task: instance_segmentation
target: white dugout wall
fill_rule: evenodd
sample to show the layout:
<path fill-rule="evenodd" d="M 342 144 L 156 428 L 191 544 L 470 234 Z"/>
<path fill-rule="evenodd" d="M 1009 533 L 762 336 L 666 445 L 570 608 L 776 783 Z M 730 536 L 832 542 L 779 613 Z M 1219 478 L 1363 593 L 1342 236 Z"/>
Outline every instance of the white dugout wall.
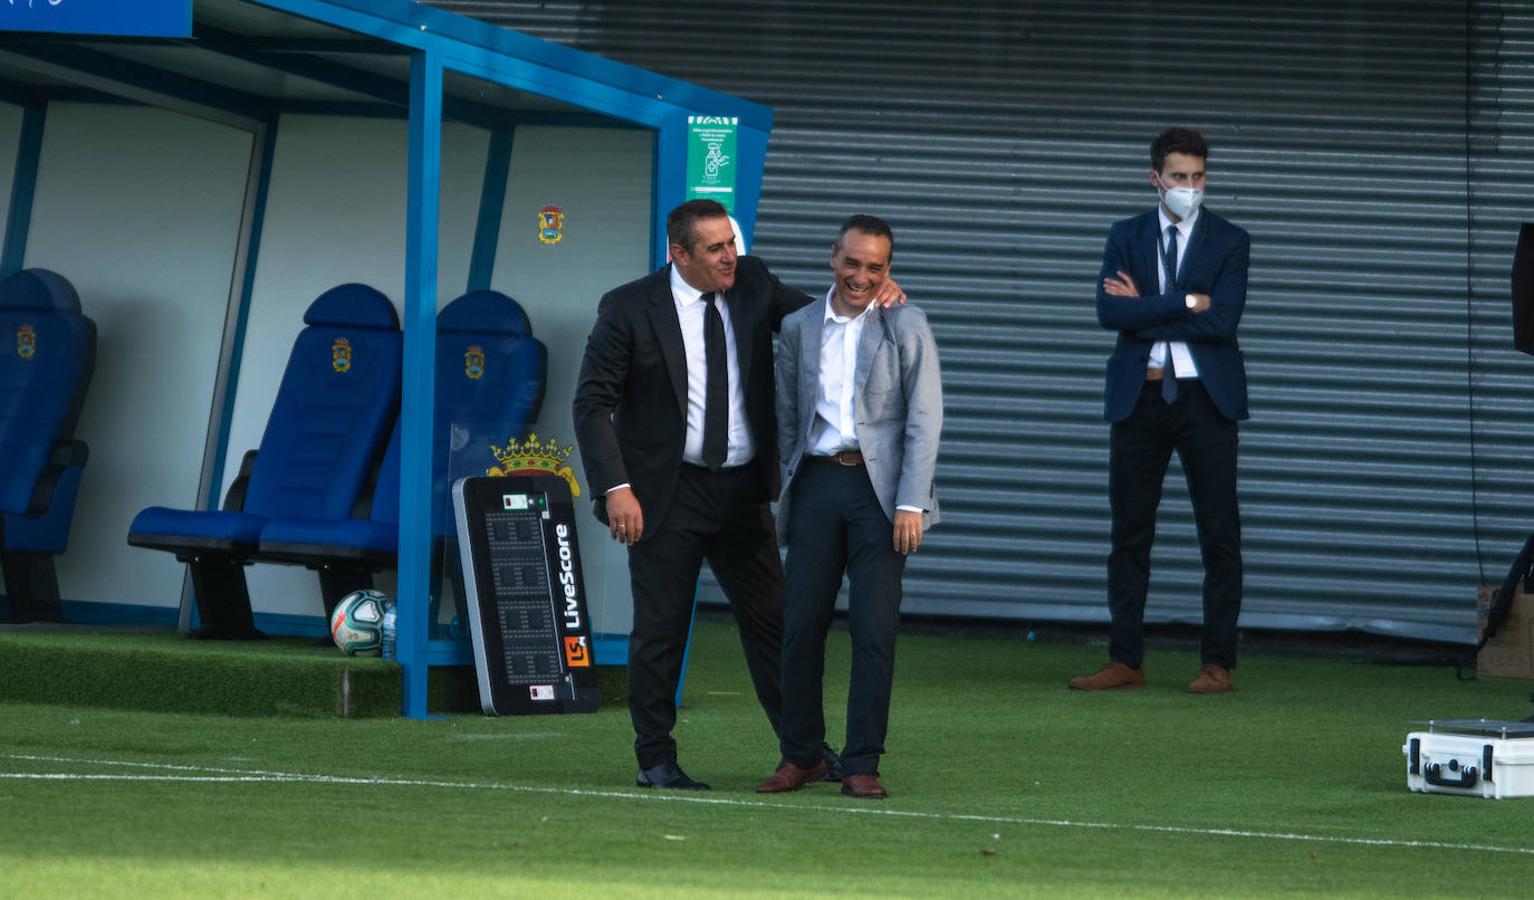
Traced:
<path fill-rule="evenodd" d="M 126 104 L 52 103 L 48 109 L 25 265 L 52 268 L 76 284 L 84 312 L 98 324 L 98 360 L 77 435 L 91 446 L 67 553 L 57 561 L 64 600 L 170 608 L 179 605 L 186 570 L 168 554 L 128 547 L 125 534 L 134 515 L 148 505 L 193 508 L 212 405 L 252 146 L 251 134 L 180 114 Z M 258 446 L 303 312 L 319 293 L 346 280 L 368 283 L 403 305 L 406 151 L 403 120 L 285 114 L 278 123 L 272 173 L 219 497 L 236 476 L 243 453 Z M 649 271 L 653 137 L 646 130 L 524 125 L 516 131 L 491 285 L 520 301 L 549 350 L 549 371 L 540 430 L 573 445 L 570 411 L 581 352 L 601 293 Z M 451 123 L 444 128 L 438 306 L 466 290 L 490 137 L 483 129 Z M 599 633 L 627 633 L 630 622 L 626 565 L 588 510 L 589 495 L 579 499 L 582 547 L 593 618 Z M 258 564 L 246 570 L 256 613 L 318 617 L 321 602 L 315 574 L 300 568 Z M 0 210 L 8 207 L 21 123 L 21 109 L 0 103 Z M 537 239 L 537 210 L 552 203 L 566 213 L 564 237 L 553 246 Z M 392 573 L 379 586 L 392 590 Z"/>

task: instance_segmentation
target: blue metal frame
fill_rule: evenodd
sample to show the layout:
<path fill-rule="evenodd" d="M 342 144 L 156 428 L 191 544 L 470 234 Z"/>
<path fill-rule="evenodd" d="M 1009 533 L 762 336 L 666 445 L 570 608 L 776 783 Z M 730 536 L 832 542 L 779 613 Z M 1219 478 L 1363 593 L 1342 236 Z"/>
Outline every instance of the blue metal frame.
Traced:
<path fill-rule="evenodd" d="M 133 3 L 113 2 L 91 2 L 63 4 L 63 0 L 50 0 L 44 4 L 29 0 L 24 6 L 9 3 L 4 17 L 8 28 L 27 31 L 98 35 L 123 35 L 173 37 L 190 34 L 193 0 L 139 0 Z"/>
<path fill-rule="evenodd" d="M 432 540 L 432 459 L 434 440 L 434 397 L 443 88 L 444 72 L 440 58 L 431 51 L 412 53 L 411 62 L 405 295 L 400 508 L 396 653 L 403 670 L 403 715 L 423 719 L 427 714 L 427 652 Z"/>
<path fill-rule="evenodd" d="M 467 282 L 467 291 L 489 289 L 493 276 L 515 136 L 514 128 L 492 131 L 489 141 L 481 197 Z"/>
<path fill-rule="evenodd" d="M 397 654 L 404 672 L 404 716 L 425 717 L 428 666 L 464 663 L 462 648 L 449 641 L 429 641 L 431 459 L 442 125 L 444 114 L 492 128 L 493 135 L 470 279 L 471 287 L 488 285 L 504 196 L 506 164 L 495 162 L 497 153 L 510 154 L 509 126 L 517 122 L 643 127 L 656 132 L 652 209 L 653 261 L 659 266 L 665 259 L 664 214 L 684 197 L 686 120 L 688 114 L 738 116 L 737 218 L 747 235 L 753 232 L 761 169 L 774 114 L 767 107 L 407 0 L 245 0 L 250 3 L 377 39 L 392 47 L 344 42 L 232 37 L 209 31 L 208 48 L 383 100 L 381 104 L 282 103 L 61 41 L 9 42 L 5 49 L 44 66 L 79 74 L 87 92 L 95 85 L 140 102 L 169 102 L 176 108 L 250 130 L 268 122 L 258 202 L 237 328 L 242 344 L 275 141 L 275 117 L 285 109 L 359 115 L 389 115 L 399 102 L 397 82 L 331 60 L 288 58 L 291 53 L 353 51 L 410 52 L 408 189 L 401 508 Z M 589 112 L 514 112 L 443 95 L 445 73 L 452 71 L 563 102 Z M 26 230 L 8 227 L 3 264 L 24 253 Z M 241 348 L 236 347 L 228 384 L 228 403 L 236 393 Z M 220 429 L 219 473 L 227 450 L 229 409 Z M 10 220 L 17 221 L 15 192 Z M 498 169 L 502 184 L 491 183 Z"/>
<path fill-rule="evenodd" d="M 46 105 L 24 106 L 3 247 L 0 251 L 0 277 L 8 276 L 24 267 L 46 118 Z"/>

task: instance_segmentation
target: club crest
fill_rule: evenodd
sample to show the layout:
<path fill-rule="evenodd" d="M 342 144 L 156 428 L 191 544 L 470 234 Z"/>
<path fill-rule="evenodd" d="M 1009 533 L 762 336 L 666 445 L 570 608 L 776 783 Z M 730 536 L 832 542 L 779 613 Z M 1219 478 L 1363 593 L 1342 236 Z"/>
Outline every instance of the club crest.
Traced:
<path fill-rule="evenodd" d="M 484 375 L 486 359 L 482 346 L 470 344 L 465 350 L 465 374 L 471 380 L 480 380 Z"/>
<path fill-rule="evenodd" d="M 332 365 L 334 370 L 339 373 L 346 373 L 352 366 L 352 349 L 348 340 L 344 337 L 337 337 L 332 346 Z"/>
<path fill-rule="evenodd" d="M 561 241 L 563 236 L 562 231 L 564 223 L 565 215 L 559 207 L 550 205 L 539 210 L 538 215 L 539 240 L 546 245 L 553 245 Z"/>
<path fill-rule="evenodd" d="M 34 327 L 29 324 L 19 326 L 17 333 L 17 352 L 19 357 L 23 359 L 30 359 L 35 355 L 37 338 Z"/>

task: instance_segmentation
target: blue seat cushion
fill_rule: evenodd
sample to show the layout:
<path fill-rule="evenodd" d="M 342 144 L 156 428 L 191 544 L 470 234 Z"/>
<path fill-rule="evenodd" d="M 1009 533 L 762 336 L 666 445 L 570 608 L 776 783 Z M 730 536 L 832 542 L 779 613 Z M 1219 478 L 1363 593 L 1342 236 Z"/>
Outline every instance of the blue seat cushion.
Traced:
<path fill-rule="evenodd" d="M 392 554 L 397 550 L 398 524 L 370 519 L 320 519 L 285 518 L 269 520 L 260 534 L 263 551 L 280 552 L 285 549 L 307 548 L 316 555 L 326 548 L 346 548 Z"/>
<path fill-rule="evenodd" d="M 348 283 L 326 290 L 305 311 L 304 324 L 312 326 L 342 326 L 367 328 L 381 330 L 399 330 L 398 312 L 384 294 L 369 286 L 358 283 Z"/>
<path fill-rule="evenodd" d="M 71 284 L 57 273 L 41 268 L 31 268 L 16 272 L 0 281 L 0 308 L 42 311 L 77 316 L 81 311 L 77 293 Z"/>
<path fill-rule="evenodd" d="M 129 541 L 135 544 L 155 544 L 157 539 L 170 539 L 165 543 L 178 544 L 186 540 L 254 545 L 259 542 L 262 530 L 268 520 L 261 516 L 237 511 L 194 511 L 173 509 L 164 507 L 149 507 L 140 512 L 130 526 Z"/>
<path fill-rule="evenodd" d="M 497 291 L 486 289 L 469 292 L 452 301 L 438 313 L 437 328 L 439 335 L 453 333 L 480 334 L 498 334 L 510 337 L 532 337 L 531 323 L 524 309 L 512 298 Z"/>

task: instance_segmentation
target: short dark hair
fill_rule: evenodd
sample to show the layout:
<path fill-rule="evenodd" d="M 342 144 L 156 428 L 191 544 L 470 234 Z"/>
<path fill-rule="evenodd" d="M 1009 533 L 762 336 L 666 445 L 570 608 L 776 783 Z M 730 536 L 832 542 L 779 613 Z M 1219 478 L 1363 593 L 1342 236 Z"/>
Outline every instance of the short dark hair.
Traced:
<path fill-rule="evenodd" d="M 840 229 L 834 246 L 839 250 L 842 245 L 842 239 L 848 231 L 853 230 L 876 237 L 884 237 L 890 242 L 890 260 L 893 256 L 894 239 L 892 229 L 886 221 L 876 216 L 864 214 L 854 214 L 843 223 Z"/>
<path fill-rule="evenodd" d="M 682 246 L 691 252 L 696 236 L 695 224 L 701 219 L 728 218 L 728 213 L 724 206 L 716 201 L 707 199 L 695 199 L 681 204 L 673 209 L 667 216 L 667 235 L 668 243 Z"/>
<path fill-rule="evenodd" d="M 1151 142 L 1150 153 L 1153 171 L 1161 172 L 1166 158 L 1170 153 L 1181 153 L 1207 160 L 1209 151 L 1207 142 L 1200 132 L 1188 128 L 1173 127 L 1165 130 Z"/>

